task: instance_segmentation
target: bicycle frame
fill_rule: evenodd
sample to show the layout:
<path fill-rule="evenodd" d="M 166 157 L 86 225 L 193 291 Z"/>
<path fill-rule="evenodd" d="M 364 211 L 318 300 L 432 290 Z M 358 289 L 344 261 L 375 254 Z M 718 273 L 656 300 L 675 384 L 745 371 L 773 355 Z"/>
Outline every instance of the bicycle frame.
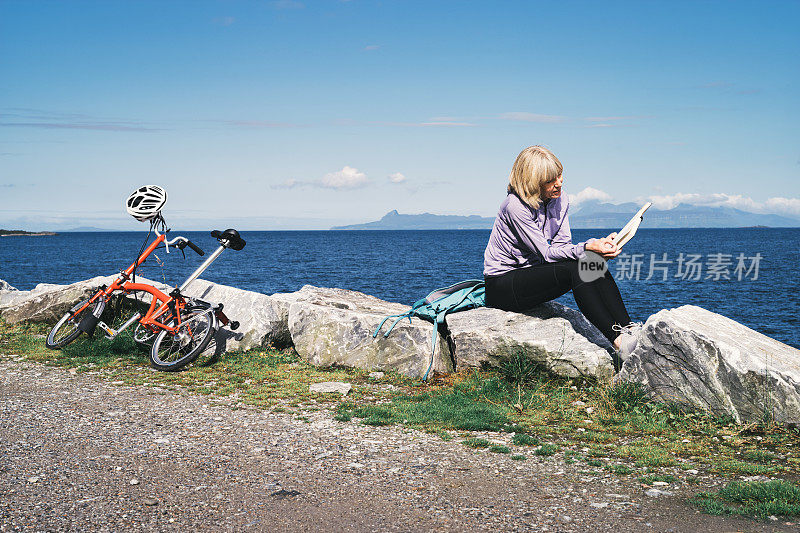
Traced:
<path fill-rule="evenodd" d="M 138 320 L 141 325 L 151 331 L 166 330 L 173 333 L 181 326 L 181 312 L 187 305 L 186 301 L 180 293 L 184 290 L 207 269 L 226 247 L 221 246 L 210 255 L 184 282 L 177 291 L 175 296 L 167 295 L 152 285 L 129 281 L 135 270 L 163 243 L 166 247 L 169 254 L 169 245 L 186 238 L 177 237 L 170 242 L 166 240 L 166 235 L 156 232 L 157 237 L 144 251 L 137 260 L 124 271 L 120 275 L 109 287 L 103 287 L 83 305 L 72 311 L 73 316 L 81 312 L 102 298 L 105 306 L 105 300 L 115 292 L 120 291 L 127 293 L 139 291 L 149 293 L 152 297 L 148 310 L 143 317 L 137 312 L 117 330 L 112 329 L 104 324 L 100 324 L 102 329 L 106 332 L 108 338 L 113 338 Z M 174 317 L 175 323 L 172 327 L 167 322 Z M 165 315 L 169 318 L 163 321 Z M 102 312 L 97 314 L 98 319 Z"/>

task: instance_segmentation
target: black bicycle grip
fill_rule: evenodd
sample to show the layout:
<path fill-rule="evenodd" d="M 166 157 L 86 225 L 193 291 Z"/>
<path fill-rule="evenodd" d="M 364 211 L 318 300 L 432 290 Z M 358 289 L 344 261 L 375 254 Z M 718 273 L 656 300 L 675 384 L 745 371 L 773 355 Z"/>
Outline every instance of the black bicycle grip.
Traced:
<path fill-rule="evenodd" d="M 201 256 L 205 255 L 204 251 L 198 247 L 198 246 L 191 242 L 192 241 L 187 240 L 186 243 L 189 247 L 193 249 L 195 252 Z"/>

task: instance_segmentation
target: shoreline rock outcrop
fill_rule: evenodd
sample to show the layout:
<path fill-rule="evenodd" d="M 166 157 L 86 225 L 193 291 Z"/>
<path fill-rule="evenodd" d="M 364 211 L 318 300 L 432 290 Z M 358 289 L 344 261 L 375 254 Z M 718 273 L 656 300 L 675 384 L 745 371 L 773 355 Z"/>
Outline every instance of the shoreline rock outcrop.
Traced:
<path fill-rule="evenodd" d="M 730 415 L 737 423 L 753 423 L 772 420 L 781 423 L 800 423 L 800 350 L 759 333 L 729 318 L 693 305 L 686 305 L 673 309 L 660 311 L 649 318 L 644 325 L 637 347 L 623 366 L 616 380 L 641 384 L 653 399 L 681 404 L 720 414 Z"/>
<path fill-rule="evenodd" d="M 514 313 L 491 308 L 480 308 L 447 316 L 447 324 L 455 350 L 455 362 L 458 369 L 487 365 L 496 366 L 514 350 L 520 349 L 534 358 L 553 374 L 576 378 L 610 378 L 614 373 L 613 363 L 609 354 L 610 344 L 595 327 L 586 320 L 582 314 L 556 302 L 549 302 L 523 313 Z"/>
<path fill-rule="evenodd" d="M 782 423 L 800 423 L 800 350 L 774 340 L 726 317 L 695 306 L 684 306 L 652 314 L 645 324 L 637 347 L 614 380 L 641 384 L 652 399 L 682 404 L 730 416 L 738 422 L 754 422 L 769 419 Z M 225 314 L 242 324 L 237 332 L 221 327 L 210 349 L 219 354 L 229 350 L 293 346 L 299 355 L 316 366 L 342 365 L 373 371 L 394 371 L 413 377 L 422 377 L 430 364 L 433 324 L 416 318 L 402 320 L 388 336 L 371 337 L 379 323 L 388 315 L 404 313 L 409 307 L 354 291 L 306 285 L 297 292 L 268 295 L 198 280 L 186 292 L 188 296 L 225 305 Z M 451 314 L 435 336 L 437 347 L 433 371 L 445 373 L 467 368 L 498 365 L 517 348 L 527 352 L 555 375 L 605 380 L 614 376 L 608 341 L 579 312 L 552 301 L 521 314 L 483 308 Z M 78 301 L 89 296 L 99 285 L 111 283 L 112 277 L 99 277 L 69 285 L 41 284 L 31 291 L 19 291 L 0 281 L 0 316 L 9 323 L 24 321 L 55 321 Z M 169 289 L 162 284 L 152 283 L 168 293 Z"/>
<path fill-rule="evenodd" d="M 99 276 L 94 278 L 67 285 L 62 285 L 42 283 L 29 291 L 10 290 L 12 291 L 0 290 L 0 315 L 7 322 L 11 324 L 23 321 L 40 322 L 55 322 L 74 305 L 82 300 L 90 297 L 101 285 L 113 283 L 114 276 Z"/>
<path fill-rule="evenodd" d="M 382 333 L 373 338 L 372 334 L 386 316 L 406 312 L 410 307 L 400 304 L 387 302 L 360 292 L 333 288 L 321 288 L 305 285 L 296 295 L 288 310 L 288 326 L 295 349 L 300 356 L 316 366 L 330 366 L 337 365 L 360 368 L 373 371 L 393 370 L 408 376 L 419 378 L 424 376 L 430 364 L 433 328 L 431 324 L 417 318 L 401 321 L 386 338 Z M 454 370 L 453 360 L 445 338 L 437 331 L 433 371 L 448 374 Z"/>

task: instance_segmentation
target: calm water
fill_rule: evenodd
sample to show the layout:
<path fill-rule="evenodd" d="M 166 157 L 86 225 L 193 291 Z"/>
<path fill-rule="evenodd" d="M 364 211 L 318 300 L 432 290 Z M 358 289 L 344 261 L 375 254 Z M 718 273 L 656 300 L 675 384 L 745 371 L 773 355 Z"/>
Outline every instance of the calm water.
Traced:
<path fill-rule="evenodd" d="M 800 229 L 753 228 L 749 229 L 642 229 L 625 248 L 627 255 L 642 254 L 639 280 L 632 269 L 621 269 L 626 263 L 618 258 L 610 263 L 633 320 L 643 320 L 656 311 L 685 304 L 695 304 L 727 316 L 783 342 L 800 348 L 799 305 Z M 304 284 L 346 288 L 365 292 L 387 300 L 410 303 L 434 289 L 461 280 L 482 277 L 483 252 L 490 232 L 486 230 L 466 231 L 373 231 L 243 232 L 248 245 L 240 252 L 228 250 L 202 275 L 205 279 L 267 294 L 297 290 Z M 99 275 L 109 275 L 131 264 L 146 234 L 131 232 L 65 233 L 51 237 L 0 237 L 0 277 L 21 290 L 30 289 L 40 282 L 69 283 Z M 168 283 L 177 284 L 202 261 L 188 248 L 185 261 L 179 252 L 168 254 L 157 252 L 165 264 L 163 273 Z M 677 278 L 679 253 L 700 255 L 701 280 Z M 216 247 L 216 241 L 206 232 L 182 232 L 209 253 Z M 720 271 L 728 271 L 729 280 L 709 278 L 708 264 L 714 261 L 713 254 L 731 254 L 731 258 L 721 257 Z M 752 258 L 761 253 L 757 280 L 754 269 L 737 279 L 737 257 L 743 253 L 745 267 L 751 267 Z M 662 270 L 656 270 L 649 281 L 650 255 L 672 262 L 659 265 L 667 269 L 668 281 L 662 281 Z M 141 272 L 148 278 L 162 280 L 162 270 L 150 259 Z M 609 233 L 598 230 L 574 230 L 575 242 Z M 570 292 L 558 300 L 575 308 Z"/>

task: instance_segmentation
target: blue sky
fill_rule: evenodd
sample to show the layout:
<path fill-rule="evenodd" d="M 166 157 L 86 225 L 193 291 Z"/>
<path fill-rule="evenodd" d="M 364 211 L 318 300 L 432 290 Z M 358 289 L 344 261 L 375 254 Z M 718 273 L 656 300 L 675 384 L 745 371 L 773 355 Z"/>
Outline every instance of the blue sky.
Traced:
<path fill-rule="evenodd" d="M 122 202 L 135 187 L 151 182 L 165 186 L 171 195 L 165 212 L 173 227 L 202 228 L 229 220 L 249 229 L 325 227 L 340 223 L 374 220 L 388 212 L 494 215 L 504 196 L 508 172 L 519 150 L 534 143 L 548 145 L 565 164 L 565 189 L 578 201 L 596 197 L 616 202 L 654 199 L 660 208 L 686 202 L 800 216 L 800 31 L 800 2 L 434 2 L 350 0 L 53 2 L 3 0 L 0 4 L 0 226 L 60 228 L 82 225 L 137 229 L 124 212 Z"/>

